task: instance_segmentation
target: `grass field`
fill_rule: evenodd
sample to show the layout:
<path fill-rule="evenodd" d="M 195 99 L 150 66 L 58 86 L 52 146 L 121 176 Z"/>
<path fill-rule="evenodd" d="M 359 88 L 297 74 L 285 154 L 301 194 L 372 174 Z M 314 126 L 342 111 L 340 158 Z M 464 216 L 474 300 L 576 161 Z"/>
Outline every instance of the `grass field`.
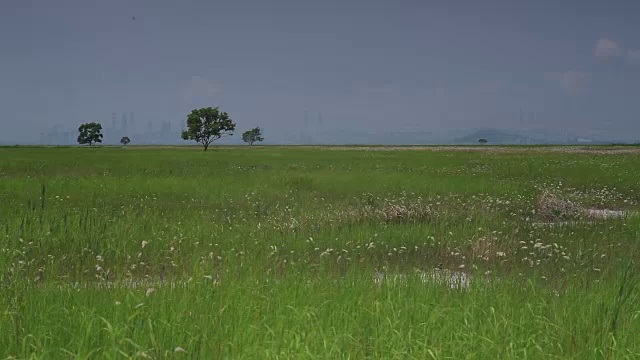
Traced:
<path fill-rule="evenodd" d="M 213 147 L 206 153 L 197 148 L 19 148 L 0 148 L 0 357 L 42 359 L 71 358 L 328 359 L 554 359 L 640 358 L 640 306 L 637 259 L 640 243 L 640 154 L 633 147 L 545 148 L 538 147 L 436 148 L 306 147 Z M 605 219 L 589 216 L 589 210 L 624 210 L 624 217 Z"/>

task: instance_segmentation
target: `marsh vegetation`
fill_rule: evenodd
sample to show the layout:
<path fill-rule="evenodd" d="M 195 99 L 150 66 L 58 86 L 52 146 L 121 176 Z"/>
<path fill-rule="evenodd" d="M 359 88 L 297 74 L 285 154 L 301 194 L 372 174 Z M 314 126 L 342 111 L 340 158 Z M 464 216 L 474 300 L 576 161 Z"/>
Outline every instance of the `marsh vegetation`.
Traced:
<path fill-rule="evenodd" d="M 607 148 L 552 150 L 542 148 L 418 149 L 291 147 L 212 148 L 206 153 L 196 148 L 0 148 L 0 355 L 11 358 L 413 358 L 417 359 L 504 358 L 634 358 L 640 356 L 637 254 L 640 249 L 640 158 L 628 149 L 619 152 Z"/>

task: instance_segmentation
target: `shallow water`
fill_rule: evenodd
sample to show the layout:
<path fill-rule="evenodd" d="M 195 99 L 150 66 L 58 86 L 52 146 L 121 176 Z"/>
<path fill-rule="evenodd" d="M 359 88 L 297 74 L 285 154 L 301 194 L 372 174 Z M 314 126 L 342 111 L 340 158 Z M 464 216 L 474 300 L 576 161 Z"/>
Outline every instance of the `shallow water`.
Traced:
<path fill-rule="evenodd" d="M 591 218 L 605 219 L 620 218 L 626 217 L 628 214 L 628 212 L 620 210 L 602 209 L 589 209 L 587 212 L 587 216 Z"/>
<path fill-rule="evenodd" d="M 373 283 L 378 286 L 384 284 L 395 284 L 399 285 L 406 284 L 411 280 L 417 280 L 424 284 L 446 285 L 452 289 L 468 289 L 471 285 L 472 276 L 462 271 L 456 271 L 445 269 L 435 269 L 428 271 L 424 270 L 419 273 L 412 274 L 400 273 L 387 273 L 376 271 L 373 277 Z M 111 281 L 104 281 L 80 283 L 60 284 L 56 286 L 60 290 L 80 290 L 95 289 L 104 290 L 127 289 L 143 289 L 166 288 L 174 289 L 185 288 L 196 280 L 193 279 L 183 280 L 164 281 L 156 280 L 133 280 Z M 209 283 L 215 286 L 221 282 L 217 279 L 209 276 L 205 276 L 197 281 L 201 283 Z M 276 279 L 265 279 L 266 283 L 272 282 L 278 283 L 284 280 Z M 256 280 L 257 284 L 261 281 Z"/>
<path fill-rule="evenodd" d="M 532 225 L 536 227 L 545 227 L 568 226 L 576 226 L 582 224 L 591 222 L 595 220 L 622 219 L 634 214 L 633 212 L 621 210 L 603 209 L 588 209 L 585 213 L 586 219 L 579 221 L 557 221 L 543 222 L 533 223 Z"/>
<path fill-rule="evenodd" d="M 436 269 L 429 271 L 423 271 L 417 275 L 422 283 L 439 284 L 447 285 L 453 289 L 462 289 L 469 288 L 471 284 L 471 275 L 461 271 L 455 271 L 444 269 Z M 374 276 L 374 283 L 379 286 L 383 283 L 406 283 L 411 275 L 399 273 L 390 273 L 376 272 Z"/>

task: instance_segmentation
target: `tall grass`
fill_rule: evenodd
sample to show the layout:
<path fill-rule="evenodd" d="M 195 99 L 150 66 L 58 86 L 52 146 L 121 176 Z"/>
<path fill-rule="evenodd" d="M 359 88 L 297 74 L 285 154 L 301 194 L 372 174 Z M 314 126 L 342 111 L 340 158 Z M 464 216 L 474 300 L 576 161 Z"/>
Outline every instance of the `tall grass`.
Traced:
<path fill-rule="evenodd" d="M 540 193 L 549 192 L 570 198 L 581 206 L 638 211 L 640 198 L 640 159 L 634 154 L 571 154 L 535 152 L 364 151 L 353 149 L 256 147 L 214 149 L 206 154 L 196 149 L 94 148 L 0 148 L 0 351 L 5 357 L 26 358 L 421 358 L 632 358 L 640 355 L 636 259 L 640 235 L 640 219 L 634 214 L 624 219 L 598 220 L 579 218 L 567 225 L 549 223 L 537 209 Z M 472 280 L 459 288 L 429 276 L 436 270 L 463 275 Z"/>

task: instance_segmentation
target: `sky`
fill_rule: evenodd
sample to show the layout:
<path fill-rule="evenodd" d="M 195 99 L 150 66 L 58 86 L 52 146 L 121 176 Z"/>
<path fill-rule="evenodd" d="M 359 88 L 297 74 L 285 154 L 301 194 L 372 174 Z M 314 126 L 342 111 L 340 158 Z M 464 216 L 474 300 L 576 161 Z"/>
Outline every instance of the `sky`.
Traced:
<path fill-rule="evenodd" d="M 448 129 L 484 128 L 537 129 L 586 135 L 604 132 L 615 139 L 640 139 L 640 1 L 565 0 L 561 1 L 519 0 L 384 0 L 187 0 L 183 1 L 153 0 L 1 0 L 0 5 L 0 143 L 37 142 L 40 133 L 55 125 L 75 129 L 81 122 L 96 121 L 109 124 L 113 112 L 134 112 L 137 123 L 181 122 L 193 108 L 216 106 L 229 113 L 240 132 L 259 125 L 267 138 L 280 138 L 304 128 L 305 113 L 322 112 L 323 128 L 338 131 L 430 131 L 447 133 Z"/>

